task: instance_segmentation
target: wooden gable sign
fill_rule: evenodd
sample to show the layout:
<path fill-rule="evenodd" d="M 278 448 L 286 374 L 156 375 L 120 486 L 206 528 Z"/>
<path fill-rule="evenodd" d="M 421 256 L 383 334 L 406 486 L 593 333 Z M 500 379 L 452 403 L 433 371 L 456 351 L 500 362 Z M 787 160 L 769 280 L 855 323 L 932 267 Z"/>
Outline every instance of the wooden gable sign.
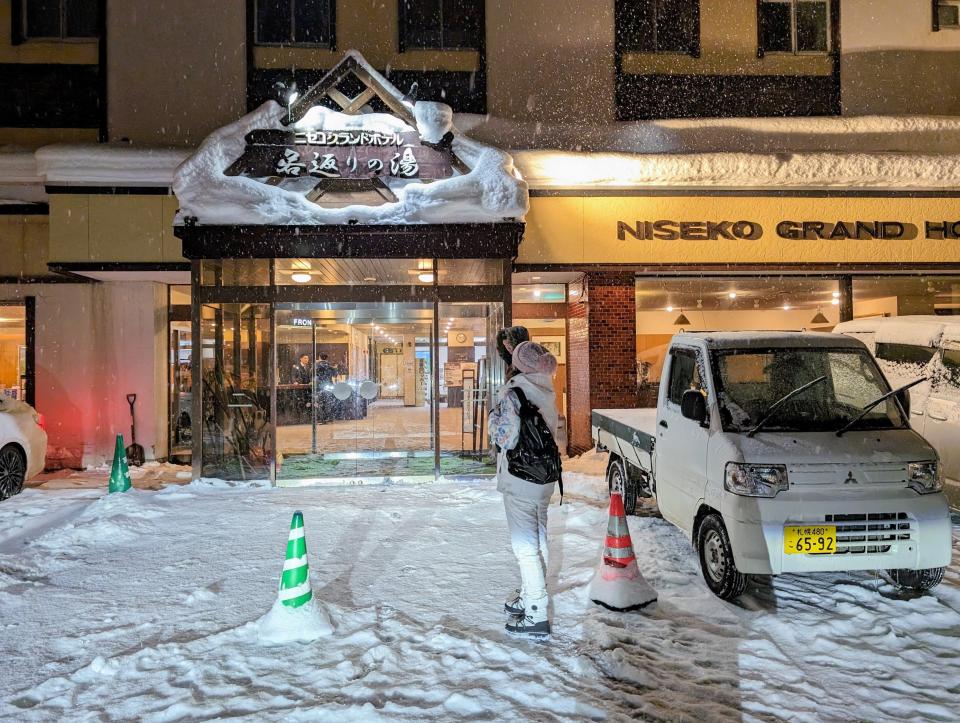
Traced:
<path fill-rule="evenodd" d="M 428 181 L 452 177 L 454 168 L 462 171 L 466 168 L 451 150 L 453 135 L 449 133 L 437 143 L 424 142 L 417 131 L 389 132 L 361 129 L 320 129 L 300 131 L 301 130 L 257 129 L 247 134 L 245 152 L 223 173 L 264 179 L 272 185 L 285 185 L 284 180 L 314 178 L 321 184 L 336 185 L 337 181 L 381 187 L 386 179 L 416 179 Z M 300 120 L 314 106 L 338 107 L 339 112 L 359 116 L 363 107 L 376 100 L 411 128 L 416 129 L 417 123 L 408 106 L 386 87 L 378 76 L 352 55 L 348 56 L 290 107 L 285 126 Z M 343 88 L 362 89 L 352 97 Z"/>
<path fill-rule="evenodd" d="M 433 180 L 451 177 L 453 173 L 453 158 L 449 147 L 433 146 L 423 143 L 416 132 L 390 133 L 362 130 L 321 130 L 313 131 L 253 130 L 246 137 L 245 153 L 224 172 L 228 175 L 243 175 L 253 177 L 340 179 L 371 179 L 388 177 Z"/>

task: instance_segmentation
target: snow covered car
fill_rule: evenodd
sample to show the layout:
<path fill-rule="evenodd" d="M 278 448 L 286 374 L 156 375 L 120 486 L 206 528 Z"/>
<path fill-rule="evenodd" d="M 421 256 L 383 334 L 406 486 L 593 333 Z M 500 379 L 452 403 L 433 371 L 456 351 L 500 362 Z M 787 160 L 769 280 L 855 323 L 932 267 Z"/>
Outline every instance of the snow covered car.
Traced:
<path fill-rule="evenodd" d="M 920 316 L 862 318 L 835 326 L 834 331 L 863 341 L 893 385 L 899 386 L 924 377 L 928 380 L 910 389 L 909 417 L 912 428 L 924 437 L 937 451 L 947 484 L 960 485 L 960 317 Z"/>
<path fill-rule="evenodd" d="M 861 341 L 837 334 L 789 332 L 698 332 L 675 334 L 668 350 L 656 409 L 593 410 L 592 431 L 598 450 L 610 452 L 607 476 L 611 489 L 622 489 L 627 509 L 638 494 L 655 496 L 661 515 L 691 538 L 697 550 L 705 583 L 719 597 L 732 600 L 744 591 L 748 575 L 885 569 L 900 586 L 924 591 L 940 583 L 952 554 L 951 522 L 936 451 L 908 425 L 905 389 L 892 388 Z"/>
<path fill-rule="evenodd" d="M 47 439 L 42 416 L 32 407 L 24 402 L 4 397 L 0 399 L 0 501 L 15 495 L 22 490 L 25 480 L 42 471 L 45 462 Z"/>

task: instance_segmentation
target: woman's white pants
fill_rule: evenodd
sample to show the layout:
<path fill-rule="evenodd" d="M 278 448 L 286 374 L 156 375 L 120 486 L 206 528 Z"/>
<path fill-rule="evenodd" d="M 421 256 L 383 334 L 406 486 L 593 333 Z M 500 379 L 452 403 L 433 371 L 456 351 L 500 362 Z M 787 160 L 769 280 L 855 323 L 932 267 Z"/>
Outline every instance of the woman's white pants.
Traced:
<path fill-rule="evenodd" d="M 504 494 L 504 504 L 512 548 L 519 566 L 522 580 L 522 595 L 526 611 L 535 621 L 546 620 L 548 599 L 545 576 L 548 563 L 547 518 L 549 499 L 540 501 Z"/>

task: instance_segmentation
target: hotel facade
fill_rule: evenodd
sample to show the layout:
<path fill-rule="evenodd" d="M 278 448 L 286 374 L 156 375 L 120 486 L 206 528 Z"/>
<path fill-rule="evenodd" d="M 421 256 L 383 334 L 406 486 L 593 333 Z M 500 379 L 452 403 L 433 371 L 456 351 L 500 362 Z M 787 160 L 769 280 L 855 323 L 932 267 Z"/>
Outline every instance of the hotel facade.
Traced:
<path fill-rule="evenodd" d="M 590 409 L 653 404 L 667 341 L 678 330 L 830 329 L 841 320 L 877 315 L 960 314 L 960 81 L 948 69 L 960 60 L 959 2 L 836 0 L 620 0 L 600 3 L 548 2 L 266 0 L 150 3 L 0 1 L 0 72 L 8 89 L 0 105 L 0 385 L 45 413 L 50 436 L 48 467 L 83 467 L 109 460 L 116 432 L 129 432 L 128 392 L 137 394 L 137 435 L 151 459 L 190 462 L 196 476 L 270 479 L 279 485 L 490 473 L 483 417 L 502 374 L 492 339 L 503 324 L 522 324 L 558 355 L 557 393 L 570 453 L 590 448 Z"/>

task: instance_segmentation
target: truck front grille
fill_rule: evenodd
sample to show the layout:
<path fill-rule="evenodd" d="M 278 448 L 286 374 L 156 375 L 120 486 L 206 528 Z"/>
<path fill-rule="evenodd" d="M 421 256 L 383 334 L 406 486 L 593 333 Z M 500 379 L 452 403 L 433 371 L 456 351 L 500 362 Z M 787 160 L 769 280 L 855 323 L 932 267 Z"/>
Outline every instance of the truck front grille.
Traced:
<path fill-rule="evenodd" d="M 914 532 L 914 524 L 905 512 L 893 513 L 829 514 L 824 516 L 824 523 L 836 526 L 837 536 L 837 549 L 835 554 L 881 554 L 890 552 L 895 543 L 911 540 Z"/>

